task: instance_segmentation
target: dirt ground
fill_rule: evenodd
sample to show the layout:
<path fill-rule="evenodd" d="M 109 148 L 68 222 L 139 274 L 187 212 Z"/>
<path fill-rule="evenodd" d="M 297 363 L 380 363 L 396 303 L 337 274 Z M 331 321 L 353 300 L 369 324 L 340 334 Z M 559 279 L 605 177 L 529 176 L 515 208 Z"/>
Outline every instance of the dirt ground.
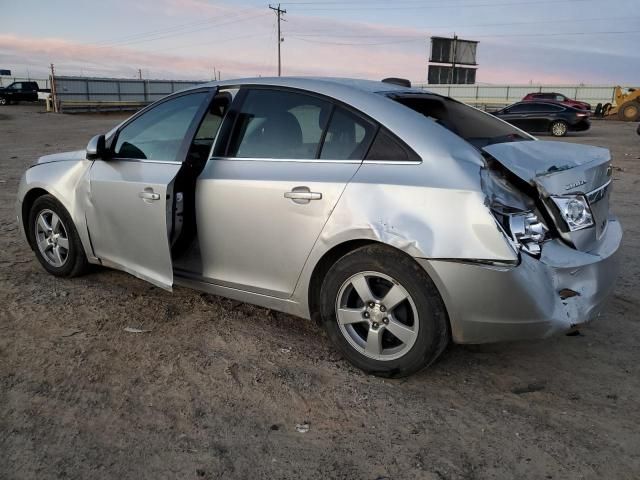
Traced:
<path fill-rule="evenodd" d="M 181 288 L 170 294 L 124 273 L 102 269 L 79 279 L 61 280 L 46 274 L 17 233 L 13 204 L 21 173 L 40 155 L 84 147 L 92 135 L 105 132 L 123 117 L 115 115 L 45 115 L 38 106 L 23 105 L 0 108 L 0 479 L 202 478 L 293 479 L 307 478 L 376 479 L 640 479 L 640 221 L 640 140 L 633 124 L 597 121 L 590 132 L 568 136 L 567 141 L 611 147 L 615 164 L 613 207 L 625 227 L 621 278 L 605 315 L 576 335 L 541 341 L 470 347 L 452 346 L 434 366 L 408 379 L 388 381 L 363 374 L 340 358 L 316 325 L 286 315 Z M 137 334 L 123 331 L 128 325 L 151 331 Z M 308 423 L 307 433 L 297 432 L 296 425 Z"/>

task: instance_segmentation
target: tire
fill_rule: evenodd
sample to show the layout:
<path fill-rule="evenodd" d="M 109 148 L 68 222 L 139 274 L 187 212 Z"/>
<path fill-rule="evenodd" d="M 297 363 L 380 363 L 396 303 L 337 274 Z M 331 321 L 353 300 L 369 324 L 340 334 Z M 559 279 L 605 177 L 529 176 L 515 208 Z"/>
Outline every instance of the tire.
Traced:
<path fill-rule="evenodd" d="M 640 102 L 630 101 L 623 104 L 620 108 L 618 114 L 620 120 L 633 122 L 640 120 Z"/>
<path fill-rule="evenodd" d="M 347 360 L 357 367 L 368 373 L 384 377 L 404 377 L 431 365 L 442 352 L 450 340 L 449 324 L 444 304 L 434 283 L 427 274 L 410 256 L 386 246 L 378 245 L 368 245 L 353 251 L 342 257 L 330 268 L 325 277 L 320 292 L 320 304 L 321 322 L 332 342 Z M 396 306 L 385 306 L 390 302 Z"/>
<path fill-rule="evenodd" d="M 9 101 L 4 97 L 0 97 L 0 105 L 8 105 L 9 103 Z"/>
<path fill-rule="evenodd" d="M 36 199 L 29 213 L 28 226 L 28 238 L 37 258 L 46 271 L 53 275 L 60 277 L 76 277 L 88 271 L 88 264 L 85 252 L 72 219 L 66 209 L 52 195 L 44 195 Z"/>
<path fill-rule="evenodd" d="M 558 137 L 563 137 L 567 134 L 568 130 L 568 127 L 566 122 L 558 120 L 551 122 L 550 129 L 550 131 L 553 136 Z"/>
<path fill-rule="evenodd" d="M 595 109 L 594 114 L 595 117 L 602 117 L 603 115 L 603 105 L 602 103 L 598 103 Z"/>

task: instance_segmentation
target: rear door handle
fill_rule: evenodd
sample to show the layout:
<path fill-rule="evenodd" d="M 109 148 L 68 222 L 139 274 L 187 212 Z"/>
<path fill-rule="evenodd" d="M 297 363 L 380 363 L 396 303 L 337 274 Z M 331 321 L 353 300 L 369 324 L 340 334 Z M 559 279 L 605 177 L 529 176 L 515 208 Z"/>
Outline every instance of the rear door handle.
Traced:
<path fill-rule="evenodd" d="M 291 199 L 294 203 L 303 204 L 309 203 L 312 200 L 318 200 L 322 199 L 322 193 L 316 192 L 311 192 L 308 187 L 295 187 L 290 191 L 284 193 L 284 198 Z"/>

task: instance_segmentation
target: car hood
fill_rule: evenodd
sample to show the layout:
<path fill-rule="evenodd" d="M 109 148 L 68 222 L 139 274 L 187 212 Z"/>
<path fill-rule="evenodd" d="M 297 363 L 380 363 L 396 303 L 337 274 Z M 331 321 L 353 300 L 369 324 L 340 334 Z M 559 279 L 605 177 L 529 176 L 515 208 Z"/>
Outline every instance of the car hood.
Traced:
<path fill-rule="evenodd" d="M 610 155 L 609 150 L 605 148 L 561 142 L 549 141 L 521 141 L 495 144 L 484 147 L 483 151 L 490 155 L 507 169 L 521 179 L 538 188 L 542 194 L 551 195 L 559 195 L 571 193 L 588 193 L 608 182 L 611 178 Z"/>
<path fill-rule="evenodd" d="M 82 160 L 86 159 L 86 150 L 79 150 L 77 151 L 66 152 L 47 155 L 41 157 L 37 160 L 36 164 L 42 164 L 55 162 L 66 161 L 75 161 Z"/>

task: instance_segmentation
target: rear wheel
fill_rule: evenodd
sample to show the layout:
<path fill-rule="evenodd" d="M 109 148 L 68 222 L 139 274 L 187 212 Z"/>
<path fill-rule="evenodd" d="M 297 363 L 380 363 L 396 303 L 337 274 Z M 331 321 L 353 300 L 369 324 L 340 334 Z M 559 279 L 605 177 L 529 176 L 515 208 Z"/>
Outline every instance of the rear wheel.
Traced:
<path fill-rule="evenodd" d="M 9 103 L 7 99 L 4 97 L 0 97 L 0 105 L 7 105 Z"/>
<path fill-rule="evenodd" d="M 640 103 L 635 101 L 631 101 L 625 103 L 620 107 L 618 116 L 620 120 L 629 121 L 636 121 L 640 120 Z"/>
<path fill-rule="evenodd" d="M 431 364 L 445 348 L 449 340 L 448 321 L 443 303 L 435 286 L 427 274 L 411 257 L 387 247 L 376 245 L 360 248 L 344 256 L 333 265 L 325 277 L 321 290 L 321 305 L 322 323 L 333 343 L 350 362 L 368 373 L 388 377 L 399 377 L 411 374 Z"/>
<path fill-rule="evenodd" d="M 568 128 L 567 124 L 563 121 L 553 121 L 550 127 L 550 130 L 553 136 L 558 137 L 562 137 L 566 135 L 568 130 Z"/>
<path fill-rule="evenodd" d="M 84 250 L 72 220 L 66 209 L 52 195 L 45 195 L 36 199 L 31 209 L 29 217 L 29 239 L 39 261 L 48 272 L 54 275 L 64 277 L 74 277 L 83 273 L 88 269 L 88 264 Z"/>

